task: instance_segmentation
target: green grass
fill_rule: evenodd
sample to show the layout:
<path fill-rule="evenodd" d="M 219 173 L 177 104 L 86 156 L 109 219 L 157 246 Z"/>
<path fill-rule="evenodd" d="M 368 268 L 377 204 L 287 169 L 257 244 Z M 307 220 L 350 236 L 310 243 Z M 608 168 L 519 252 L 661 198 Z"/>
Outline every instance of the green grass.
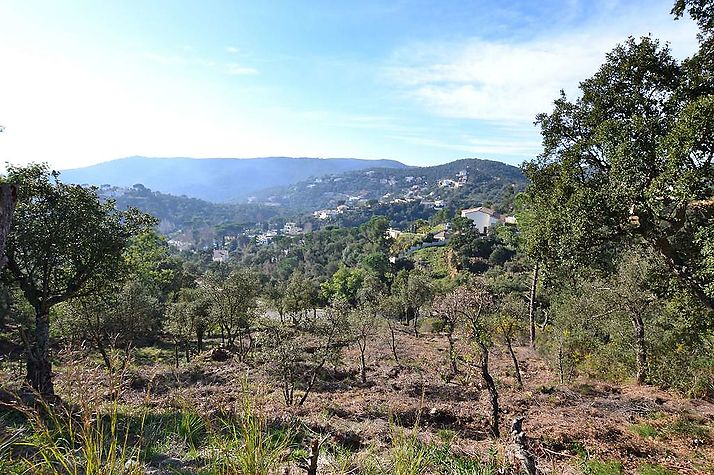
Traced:
<path fill-rule="evenodd" d="M 664 432 L 670 434 L 674 434 L 687 436 L 705 440 L 708 440 L 710 436 L 710 431 L 708 427 L 699 423 L 694 419 L 686 415 L 680 415 L 672 422 L 665 427 Z"/>
<path fill-rule="evenodd" d="M 446 248 L 442 247 L 432 247 L 419 250 L 412 254 L 413 258 L 426 264 L 429 270 L 431 277 L 435 279 L 442 279 L 447 277 L 449 273 L 449 269 L 446 256 Z"/>
<path fill-rule="evenodd" d="M 209 470 L 205 473 L 213 475 L 226 475 L 238 473 L 249 475 L 268 475 L 276 470 L 290 458 L 291 431 L 269 431 L 265 419 L 254 412 L 250 399 L 245 396 L 241 417 L 237 424 L 229 419 L 220 419 L 221 431 L 213 436 L 213 441 L 217 449 L 211 462 Z"/>
<path fill-rule="evenodd" d="M 653 438 L 659 435 L 659 431 L 655 427 L 649 424 L 643 423 L 635 424 L 630 426 L 630 430 L 638 435 L 643 438 Z"/>
<path fill-rule="evenodd" d="M 636 472 L 637 475 L 676 475 L 677 472 L 672 471 L 660 465 L 644 464 L 639 466 Z"/>
<path fill-rule="evenodd" d="M 618 461 L 602 461 L 594 459 L 582 461 L 583 475 L 621 475 L 623 472 L 623 465 Z"/>
<path fill-rule="evenodd" d="M 27 430 L 8 446 L 4 450 L 3 463 L 12 467 L 9 473 L 60 474 L 77 475 L 95 473 L 106 475 L 132 475 L 145 473 L 139 459 L 140 451 L 136 442 L 131 438 L 128 429 L 121 427 L 119 414 L 116 406 L 111 406 L 107 413 L 87 413 L 75 414 L 68 408 L 45 405 L 38 409 L 23 407 L 19 408 L 20 413 L 25 417 Z"/>

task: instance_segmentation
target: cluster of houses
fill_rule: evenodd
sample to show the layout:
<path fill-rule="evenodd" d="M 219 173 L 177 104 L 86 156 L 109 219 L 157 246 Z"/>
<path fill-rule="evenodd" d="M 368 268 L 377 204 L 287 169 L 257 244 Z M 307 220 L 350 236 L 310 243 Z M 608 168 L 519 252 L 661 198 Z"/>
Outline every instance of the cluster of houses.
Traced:
<path fill-rule="evenodd" d="M 486 235 L 491 227 L 499 223 L 506 224 L 516 224 L 516 217 L 503 215 L 490 208 L 481 206 L 474 208 L 470 208 L 462 210 L 460 215 L 473 221 L 473 225 L 481 234 Z M 280 230 L 274 229 L 250 236 L 255 238 L 257 245 L 264 245 L 269 244 L 277 235 L 294 236 L 298 236 L 313 230 L 309 222 L 303 227 L 302 227 L 293 222 L 287 222 Z M 226 262 L 229 257 L 229 253 L 227 249 L 215 249 L 213 252 L 213 262 Z M 433 239 L 437 242 L 444 242 L 448 240 L 449 234 L 449 226 L 447 225 L 444 229 L 434 234 Z M 403 233 L 401 231 L 391 228 L 387 230 L 387 236 L 396 239 Z M 229 242 L 236 236 L 226 236 L 223 243 L 225 248 L 227 237 Z M 320 213 L 329 211 L 338 214 L 343 211 L 333 210 L 320 210 Z M 312 214 L 319 219 L 322 214 Z"/>
<path fill-rule="evenodd" d="M 467 183 L 468 179 L 468 172 L 465 170 L 460 170 L 457 174 L 455 179 L 443 179 L 438 182 L 438 186 L 441 188 L 458 188 L 462 187 Z"/>
<path fill-rule="evenodd" d="M 420 201 L 424 205 L 438 210 L 445 206 L 444 200 L 438 199 L 439 191 L 431 188 L 424 176 L 408 176 L 401 178 L 394 176 L 378 178 L 379 184 L 394 187 L 401 181 L 410 185 L 407 190 L 385 192 L 378 200 L 382 203 L 407 203 Z M 460 170 L 453 179 L 442 179 L 437 183 L 439 188 L 461 188 L 468 182 L 468 170 Z M 367 201 L 369 193 L 364 191 L 354 195 L 345 195 L 331 191 L 324 194 L 332 199 L 338 198 L 344 202 L 354 205 Z M 332 209 L 323 209 L 313 212 L 314 217 L 321 220 L 327 220 L 339 214 L 350 207 L 344 204 Z M 307 187 L 315 187 L 317 183 L 322 183 L 323 179 L 316 179 Z M 338 181 L 341 177 L 326 177 L 324 181 Z M 365 176 L 371 176 L 376 173 L 372 170 L 364 171 Z"/>
<path fill-rule="evenodd" d="M 312 213 L 315 218 L 322 220 L 326 220 L 343 213 L 350 208 L 344 204 L 340 204 L 336 208 L 332 209 L 324 209 L 315 211 Z"/>
<path fill-rule="evenodd" d="M 256 244 L 261 245 L 268 245 L 273 239 L 279 235 L 290 236 L 299 236 L 307 232 L 313 231 L 311 223 L 307 223 L 303 228 L 294 222 L 287 222 L 280 230 L 274 229 L 255 234 L 248 234 L 248 236 L 255 239 Z M 225 247 L 238 237 L 236 236 L 224 236 L 222 248 L 213 250 L 212 262 L 227 262 L 229 257 L 229 251 Z"/>
<path fill-rule="evenodd" d="M 481 206 L 481 207 L 465 209 L 461 211 L 461 216 L 470 219 L 473 223 L 473 227 L 479 231 L 483 235 L 488 235 L 490 227 L 499 224 L 503 224 L 516 225 L 516 217 L 503 215 L 490 208 Z M 446 241 L 449 235 L 450 225 L 447 223 L 443 229 L 433 235 L 434 241 Z M 387 237 L 394 239 L 398 238 L 403 232 L 393 228 L 389 228 L 386 233 Z"/>

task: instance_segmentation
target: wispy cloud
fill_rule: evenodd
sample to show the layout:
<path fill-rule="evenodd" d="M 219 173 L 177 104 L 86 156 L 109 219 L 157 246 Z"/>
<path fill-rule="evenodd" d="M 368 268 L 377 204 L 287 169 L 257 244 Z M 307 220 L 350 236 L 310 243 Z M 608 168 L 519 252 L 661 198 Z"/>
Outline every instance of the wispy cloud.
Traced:
<path fill-rule="evenodd" d="M 519 41 L 491 40 L 475 37 L 449 43 L 416 43 L 404 46 L 394 52 L 385 70 L 387 77 L 395 84 L 402 95 L 440 116 L 500 122 L 531 122 L 537 113 L 549 110 L 560 89 L 564 89 L 572 95 L 577 91 L 578 82 L 594 73 L 605 58 L 605 54 L 630 34 L 637 35 L 652 32 L 653 36 L 672 41 L 676 52 L 690 53 L 696 45 L 695 31 L 690 22 L 675 22 L 665 15 L 657 14 L 656 18 L 644 18 L 633 28 L 632 21 L 618 23 L 616 19 L 607 25 L 597 21 L 544 36 Z"/>
<path fill-rule="evenodd" d="M 390 138 L 414 145 L 452 150 L 474 155 L 475 156 L 518 156 L 527 157 L 536 155 L 539 151 L 540 143 L 536 141 L 518 141 L 507 138 L 498 139 L 498 138 L 485 139 L 477 137 L 462 137 L 458 140 L 450 141 L 438 139 L 427 138 L 422 136 L 406 135 L 392 135 Z"/>
<path fill-rule="evenodd" d="M 258 69 L 235 62 L 223 63 L 210 58 L 196 55 L 163 54 L 147 51 L 142 54 L 143 59 L 165 66 L 177 66 L 196 67 L 210 69 L 215 69 L 228 75 L 235 76 L 252 75 L 258 73 Z M 236 52 L 239 51 L 234 48 Z"/>
<path fill-rule="evenodd" d="M 228 53 L 235 54 L 239 52 L 239 49 L 233 46 L 229 46 L 225 48 L 225 51 Z"/>
<path fill-rule="evenodd" d="M 249 75 L 257 74 L 258 70 L 252 67 L 248 67 L 237 63 L 230 63 L 225 65 L 225 69 L 227 74 L 236 76 Z"/>

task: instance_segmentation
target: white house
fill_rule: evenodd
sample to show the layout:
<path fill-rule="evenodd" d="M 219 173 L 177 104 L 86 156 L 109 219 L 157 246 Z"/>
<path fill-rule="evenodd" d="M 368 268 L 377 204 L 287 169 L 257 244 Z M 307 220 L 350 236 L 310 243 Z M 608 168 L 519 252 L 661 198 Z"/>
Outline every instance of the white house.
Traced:
<path fill-rule="evenodd" d="M 325 220 L 329 218 L 338 214 L 337 210 L 327 209 L 323 209 L 325 210 L 321 210 L 315 211 L 313 212 L 313 216 L 321 220 Z"/>
<path fill-rule="evenodd" d="M 386 232 L 386 236 L 389 238 L 393 239 L 397 239 L 402 233 L 401 231 L 391 228 L 389 228 Z"/>
<path fill-rule="evenodd" d="M 282 230 L 283 233 L 287 235 L 294 236 L 302 234 L 303 230 L 300 226 L 293 222 L 286 222 Z"/>
<path fill-rule="evenodd" d="M 475 208 L 465 209 L 461 211 L 461 216 L 469 219 L 473 221 L 476 228 L 480 232 L 484 234 L 488 233 L 488 228 L 493 225 L 501 221 L 501 215 L 492 209 L 484 207 L 479 207 Z"/>
<path fill-rule="evenodd" d="M 213 262 L 217 262 L 222 263 L 227 262 L 229 257 L 228 251 L 224 249 L 218 249 L 213 251 L 213 256 L 212 258 Z"/>

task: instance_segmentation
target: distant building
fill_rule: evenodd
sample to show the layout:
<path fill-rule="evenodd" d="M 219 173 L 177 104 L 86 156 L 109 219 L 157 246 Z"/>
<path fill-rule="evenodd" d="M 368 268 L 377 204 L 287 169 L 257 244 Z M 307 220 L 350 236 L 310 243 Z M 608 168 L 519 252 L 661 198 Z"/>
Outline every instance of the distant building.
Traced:
<path fill-rule="evenodd" d="M 218 249 L 213 251 L 213 254 L 212 261 L 215 262 L 223 263 L 228 261 L 229 255 L 228 251 L 224 249 Z"/>
<path fill-rule="evenodd" d="M 277 236 L 277 231 L 273 230 L 269 230 L 264 233 L 259 234 L 255 236 L 256 243 L 259 245 L 265 245 L 270 243 L 275 236 Z"/>
<path fill-rule="evenodd" d="M 226 235 L 224 236 L 223 237 L 223 247 L 226 247 L 231 243 L 237 240 L 239 236 L 235 235 Z"/>
<path fill-rule="evenodd" d="M 487 234 L 489 227 L 501 221 L 501 215 L 492 209 L 485 207 L 479 207 L 475 208 L 465 209 L 461 211 L 461 216 L 469 219 L 474 222 L 474 226 L 483 234 Z"/>
<path fill-rule="evenodd" d="M 433 235 L 434 240 L 438 241 L 442 241 L 446 240 L 447 236 L 447 234 L 446 230 L 441 230 Z"/>
<path fill-rule="evenodd" d="M 438 186 L 442 188 L 458 188 L 463 186 L 463 182 L 449 179 L 443 179 L 438 182 Z"/>
<path fill-rule="evenodd" d="M 505 216 L 504 218 L 503 216 L 503 221 L 505 224 L 516 225 L 517 223 L 516 217 L 514 216 Z"/>
<path fill-rule="evenodd" d="M 321 220 L 325 220 L 329 218 L 338 214 L 338 210 L 327 209 L 323 209 L 325 210 L 320 210 L 313 212 L 313 216 Z"/>
<path fill-rule="evenodd" d="M 176 248 L 181 251 L 190 250 L 193 246 L 192 242 L 183 241 L 175 239 L 170 239 L 172 240 L 168 240 L 168 244 Z"/>
<path fill-rule="evenodd" d="M 401 231 L 391 228 L 389 228 L 386 232 L 387 237 L 394 239 L 398 238 L 402 233 Z"/>
<path fill-rule="evenodd" d="M 293 222 L 289 222 L 284 225 L 284 226 L 282 230 L 283 233 L 290 236 L 294 236 L 299 235 L 303 233 L 303 229 L 295 223 Z"/>

